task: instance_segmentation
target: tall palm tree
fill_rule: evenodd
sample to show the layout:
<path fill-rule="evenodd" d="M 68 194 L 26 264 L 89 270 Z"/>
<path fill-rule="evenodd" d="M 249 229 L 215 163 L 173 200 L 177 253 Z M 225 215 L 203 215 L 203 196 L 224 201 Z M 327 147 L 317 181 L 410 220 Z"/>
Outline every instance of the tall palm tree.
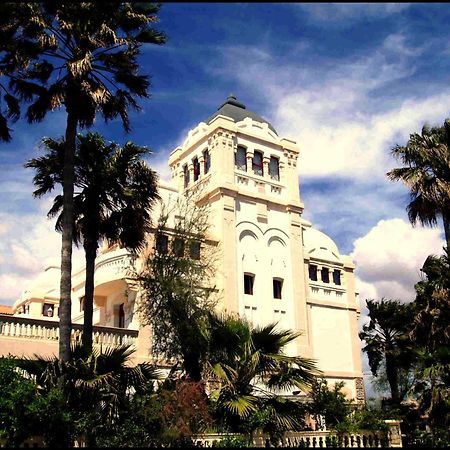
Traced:
<path fill-rule="evenodd" d="M 320 373 L 313 360 L 297 356 L 287 356 L 283 349 L 300 335 L 289 330 L 276 330 L 276 322 L 260 327 L 253 327 L 240 317 L 226 316 L 219 316 L 211 314 L 210 339 L 210 356 L 205 368 L 205 375 L 215 387 L 210 397 L 215 401 L 219 411 L 224 415 L 229 423 L 237 423 L 258 411 L 266 409 L 270 416 L 270 421 L 278 429 L 295 429 L 299 427 L 297 404 L 284 398 L 280 394 L 294 388 L 296 390 L 311 386 L 316 376 Z"/>
<path fill-rule="evenodd" d="M 59 357 L 66 361 L 70 356 L 71 310 L 71 272 L 72 264 L 74 159 L 78 127 L 92 127 L 98 112 L 108 121 L 119 116 L 126 131 L 130 131 L 129 108 L 139 109 L 136 98 L 147 98 L 150 84 L 147 75 L 140 75 L 137 59 L 143 43 L 161 44 L 165 42 L 165 36 L 154 28 L 159 5 L 151 3 L 110 1 L 106 2 L 8 2 L 0 4 L 0 77 L 9 81 L 9 85 L 0 82 L 0 87 L 5 93 L 7 116 L 0 115 L 0 138 L 7 141 L 11 138 L 7 118 L 14 120 L 20 116 L 20 102 L 29 103 L 25 116 L 30 123 L 42 121 L 48 112 L 64 106 L 66 114 L 65 144 L 63 180 L 63 200 L 60 297 L 60 325 Z"/>
<path fill-rule="evenodd" d="M 397 404 L 401 401 L 399 389 L 399 369 L 404 368 L 411 367 L 413 359 L 413 353 L 408 336 L 413 318 L 413 309 L 411 305 L 401 303 L 397 300 L 389 300 L 384 298 L 380 301 L 370 300 L 366 300 L 369 311 L 370 322 L 364 325 L 362 330 L 359 334 L 360 339 L 366 341 L 363 350 L 368 356 L 369 365 L 374 376 L 377 376 L 380 365 L 384 363 L 391 394 L 392 401 Z"/>
<path fill-rule="evenodd" d="M 450 248 L 450 120 L 447 119 L 442 127 L 431 128 L 427 126 L 423 127 L 421 134 L 417 133 L 411 134 L 406 146 L 395 146 L 392 150 L 393 156 L 402 163 L 403 167 L 394 169 L 386 174 L 390 179 L 396 181 L 400 180 L 410 189 L 411 200 L 407 208 L 409 219 L 413 225 L 419 222 L 423 225 L 436 226 L 438 217 L 442 217 L 447 247 Z"/>
<path fill-rule="evenodd" d="M 103 137 L 96 133 L 89 133 L 85 136 L 78 135 L 75 158 L 74 229 L 74 242 L 78 245 L 81 241 L 85 250 L 86 272 L 84 311 L 83 344 L 88 352 L 92 351 L 92 332 L 95 260 L 100 242 L 106 240 L 137 251 L 145 245 L 147 233 L 151 230 L 151 211 L 155 202 L 159 197 L 157 193 L 157 174 L 145 164 L 141 157 L 150 152 L 148 148 L 138 146 L 129 141 L 121 148 L 115 143 L 106 143 Z M 35 197 L 39 197 L 52 191 L 56 186 L 62 184 L 64 151 L 65 145 L 64 139 L 56 140 L 45 138 L 42 142 L 47 154 L 29 161 L 25 166 L 35 169 L 34 183 L 37 188 L 34 192 Z M 63 195 L 57 195 L 49 214 L 50 218 L 59 214 L 56 224 L 57 231 L 62 229 Z"/>

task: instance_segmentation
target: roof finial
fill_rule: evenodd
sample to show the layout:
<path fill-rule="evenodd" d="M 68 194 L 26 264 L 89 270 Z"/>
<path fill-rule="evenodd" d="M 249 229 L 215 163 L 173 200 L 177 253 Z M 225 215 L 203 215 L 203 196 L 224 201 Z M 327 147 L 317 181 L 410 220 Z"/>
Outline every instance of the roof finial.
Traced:
<path fill-rule="evenodd" d="M 232 93 L 230 93 L 227 99 L 228 100 L 237 100 L 235 95 Z"/>

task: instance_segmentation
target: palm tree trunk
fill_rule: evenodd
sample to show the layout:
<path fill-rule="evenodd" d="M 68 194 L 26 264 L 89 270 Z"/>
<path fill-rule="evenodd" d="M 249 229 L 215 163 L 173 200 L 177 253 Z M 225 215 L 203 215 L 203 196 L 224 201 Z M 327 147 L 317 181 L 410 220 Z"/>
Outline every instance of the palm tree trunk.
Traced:
<path fill-rule="evenodd" d="M 442 214 L 444 229 L 445 236 L 446 242 L 447 250 L 450 251 L 450 212 L 443 212 Z"/>
<path fill-rule="evenodd" d="M 391 354 L 386 354 L 386 373 L 391 393 L 391 398 L 394 404 L 400 403 L 399 402 L 398 374 L 395 359 Z"/>
<path fill-rule="evenodd" d="M 84 309 L 84 320 L 82 341 L 84 349 L 89 353 L 92 353 L 93 317 L 94 289 L 94 283 L 95 261 L 98 245 L 96 240 L 86 240 L 84 245 L 86 266 L 85 288 Z"/>
<path fill-rule="evenodd" d="M 65 144 L 63 178 L 63 210 L 62 233 L 61 260 L 60 298 L 59 311 L 59 358 L 63 361 L 68 361 L 70 357 L 71 325 L 71 282 L 72 260 L 73 220 L 74 167 L 74 159 L 76 144 L 77 122 L 77 115 L 68 108 Z"/>

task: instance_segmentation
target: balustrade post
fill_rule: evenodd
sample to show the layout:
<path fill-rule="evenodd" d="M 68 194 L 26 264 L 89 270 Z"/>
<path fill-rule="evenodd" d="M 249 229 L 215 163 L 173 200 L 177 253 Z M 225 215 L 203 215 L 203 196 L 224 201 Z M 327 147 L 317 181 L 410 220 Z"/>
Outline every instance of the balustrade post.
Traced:
<path fill-rule="evenodd" d="M 402 447 L 402 439 L 400 425 L 402 421 L 400 420 L 385 420 L 384 422 L 386 423 L 389 428 L 388 429 L 387 437 L 388 441 L 388 445 L 389 447 L 400 448 Z"/>

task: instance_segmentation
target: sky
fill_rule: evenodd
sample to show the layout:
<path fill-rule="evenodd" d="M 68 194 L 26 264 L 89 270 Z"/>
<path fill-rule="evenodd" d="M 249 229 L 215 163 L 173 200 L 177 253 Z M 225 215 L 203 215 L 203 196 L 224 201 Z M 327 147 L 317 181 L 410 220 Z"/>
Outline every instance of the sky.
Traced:
<path fill-rule="evenodd" d="M 140 103 L 143 111 L 131 114 L 132 131 L 126 134 L 117 120 L 106 125 L 99 119 L 93 129 L 104 134 L 107 139 L 123 144 L 128 140 L 152 148 L 149 164 L 166 180 L 170 177 L 167 162 L 169 153 L 182 143 L 188 131 L 213 114 L 231 93 L 249 109 L 268 119 L 280 136 L 295 139 L 301 149 L 298 165 L 301 197 L 305 206 L 304 217 L 336 242 L 341 253 L 350 255 L 355 262 L 363 318 L 366 298 L 395 298 L 405 302 L 414 300 L 414 284 L 420 280 L 420 270 L 427 255 L 441 253 L 444 243 L 442 227 L 432 229 L 410 226 L 405 208 L 409 199 L 408 190 L 401 183 L 389 181 L 385 173 L 398 165 L 390 153 L 394 145 L 405 145 L 411 133 L 419 132 L 424 124 L 442 125 L 450 112 L 450 3 L 163 3 L 157 27 L 166 33 L 169 41 L 163 46 L 146 45 L 140 59 L 143 73 L 151 74 L 151 98 Z M 55 111 L 39 124 L 27 125 L 23 119 L 13 125 L 13 142 L 0 144 L 0 304 L 12 304 L 31 280 L 50 264 L 59 263 L 60 235 L 54 232 L 54 223 L 45 217 L 52 199 L 33 199 L 32 170 L 23 167 L 27 160 L 42 154 L 39 143 L 43 136 L 61 137 L 65 127 L 64 111 Z M 75 262 L 82 261 L 82 252 L 75 251 Z"/>

